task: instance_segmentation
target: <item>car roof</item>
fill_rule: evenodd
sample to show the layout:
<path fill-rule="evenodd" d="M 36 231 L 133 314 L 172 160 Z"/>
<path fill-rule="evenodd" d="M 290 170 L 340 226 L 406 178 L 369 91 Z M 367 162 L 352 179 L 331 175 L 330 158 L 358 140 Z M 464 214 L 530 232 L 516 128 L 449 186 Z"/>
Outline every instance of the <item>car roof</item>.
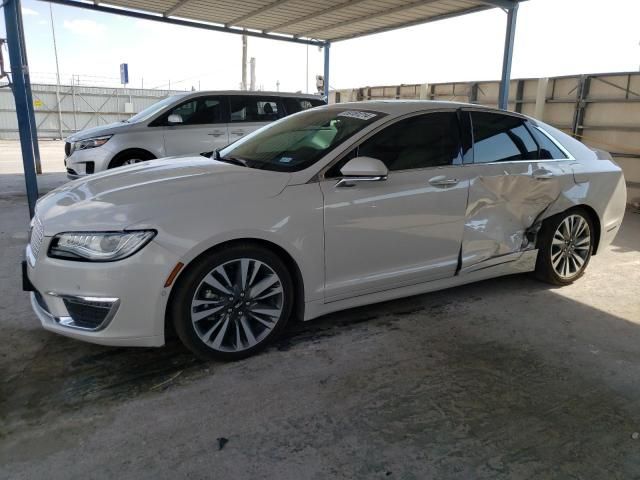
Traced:
<path fill-rule="evenodd" d="M 476 110 L 491 111 L 498 113 L 523 117 L 523 115 L 513 112 L 502 110 L 492 107 L 481 105 L 459 102 L 444 101 L 424 100 L 373 100 L 367 101 L 351 102 L 332 104 L 324 108 L 343 108 L 361 110 L 372 110 L 392 115 L 401 115 L 421 111 L 429 111 L 434 110 L 468 108 Z"/>
<path fill-rule="evenodd" d="M 259 96 L 282 97 L 321 100 L 324 99 L 319 95 L 300 93 L 284 92 L 262 91 L 229 90 L 207 90 L 203 91 L 181 92 L 173 95 L 173 96 L 185 98 L 192 96 L 218 95 Z"/>

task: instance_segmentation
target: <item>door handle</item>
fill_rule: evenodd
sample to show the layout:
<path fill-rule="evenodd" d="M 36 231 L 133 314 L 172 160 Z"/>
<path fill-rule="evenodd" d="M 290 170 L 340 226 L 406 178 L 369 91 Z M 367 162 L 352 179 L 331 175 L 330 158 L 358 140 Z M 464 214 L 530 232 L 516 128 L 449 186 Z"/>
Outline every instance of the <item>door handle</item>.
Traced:
<path fill-rule="evenodd" d="M 335 185 L 336 188 L 351 187 L 355 186 L 357 183 L 364 182 L 373 182 L 386 181 L 388 177 L 385 175 L 380 175 L 376 176 L 351 177 L 344 177 L 338 181 Z"/>
<path fill-rule="evenodd" d="M 244 132 L 240 131 L 231 131 L 230 133 L 234 135 L 243 136 L 244 134 Z"/>
<path fill-rule="evenodd" d="M 218 131 L 214 131 L 214 132 L 207 134 L 210 136 L 219 137 L 223 135 L 223 133 Z"/>
<path fill-rule="evenodd" d="M 538 180 L 543 180 L 550 179 L 554 177 L 554 173 L 551 171 L 544 168 L 539 168 L 541 169 L 536 169 L 532 174 L 533 178 L 537 179 Z"/>
<path fill-rule="evenodd" d="M 449 178 L 443 175 L 440 175 L 429 179 L 429 183 L 434 186 L 443 187 L 453 186 L 458 184 L 459 180 L 455 178 Z"/>

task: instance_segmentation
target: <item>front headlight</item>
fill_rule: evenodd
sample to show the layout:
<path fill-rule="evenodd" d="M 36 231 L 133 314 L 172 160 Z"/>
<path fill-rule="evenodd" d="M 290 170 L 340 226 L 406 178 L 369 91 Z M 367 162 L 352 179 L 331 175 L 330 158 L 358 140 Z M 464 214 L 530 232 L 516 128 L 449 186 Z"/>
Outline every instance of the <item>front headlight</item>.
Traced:
<path fill-rule="evenodd" d="M 52 239 L 49 250 L 49 257 L 71 260 L 92 261 L 102 262 L 119 260 L 131 256 L 142 248 L 155 236 L 156 232 L 152 230 L 142 230 L 138 231 L 106 232 L 69 232 L 58 234 Z"/>
<path fill-rule="evenodd" d="M 91 138 L 74 142 L 73 147 L 73 151 L 89 149 L 98 147 L 103 145 L 114 135 L 107 135 L 103 136 Z"/>

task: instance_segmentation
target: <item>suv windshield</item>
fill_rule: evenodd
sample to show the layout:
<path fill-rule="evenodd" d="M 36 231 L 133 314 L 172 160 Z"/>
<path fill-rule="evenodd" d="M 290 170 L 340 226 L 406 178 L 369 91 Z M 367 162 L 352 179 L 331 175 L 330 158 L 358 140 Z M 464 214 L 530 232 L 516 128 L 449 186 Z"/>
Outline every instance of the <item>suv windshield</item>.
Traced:
<path fill-rule="evenodd" d="M 166 98 L 157 102 L 129 118 L 126 122 L 133 123 L 145 120 L 166 107 L 174 103 L 184 95 L 175 95 Z"/>
<path fill-rule="evenodd" d="M 387 115 L 381 112 L 357 109 L 337 108 L 320 108 L 302 112 L 285 118 L 260 129 L 226 147 L 219 152 L 220 159 L 241 161 L 249 167 L 268 170 L 292 172 L 301 170 L 313 164 L 336 147 L 366 127 Z"/>

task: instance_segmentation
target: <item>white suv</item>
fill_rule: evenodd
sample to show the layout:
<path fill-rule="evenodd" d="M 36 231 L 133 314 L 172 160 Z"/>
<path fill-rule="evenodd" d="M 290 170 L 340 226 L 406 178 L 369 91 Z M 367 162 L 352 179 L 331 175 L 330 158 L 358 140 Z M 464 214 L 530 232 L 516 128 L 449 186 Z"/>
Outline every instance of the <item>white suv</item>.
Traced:
<path fill-rule="evenodd" d="M 279 118 L 316 106 L 324 105 L 325 101 L 314 95 L 273 93 L 267 92 L 210 91 L 206 92 L 192 92 L 171 96 L 156 103 L 125 121 L 80 131 L 68 137 L 65 146 L 65 164 L 68 176 L 74 178 L 137 162 L 164 157 L 205 152 L 224 147 L 251 132 Z"/>

